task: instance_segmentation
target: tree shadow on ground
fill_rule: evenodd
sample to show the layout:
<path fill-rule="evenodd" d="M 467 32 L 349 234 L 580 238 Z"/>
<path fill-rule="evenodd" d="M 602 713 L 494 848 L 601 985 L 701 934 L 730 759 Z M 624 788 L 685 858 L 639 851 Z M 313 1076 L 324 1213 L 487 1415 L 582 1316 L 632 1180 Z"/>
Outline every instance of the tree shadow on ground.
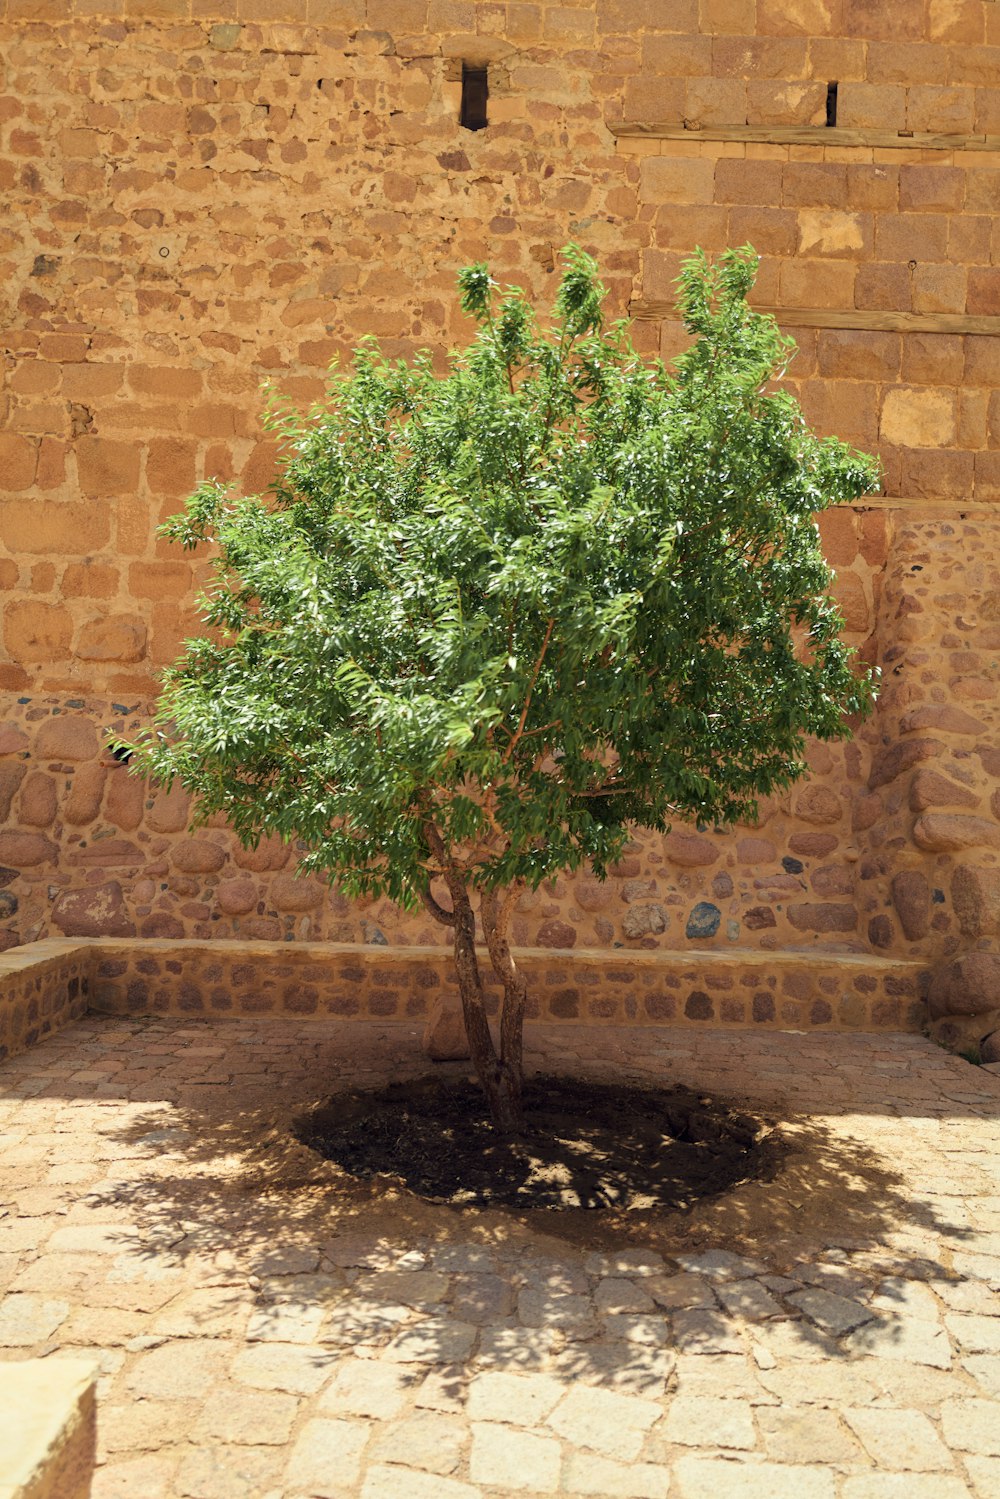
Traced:
<path fill-rule="evenodd" d="M 424 1201 L 390 1179 L 357 1180 L 295 1139 L 292 1122 L 316 1101 L 317 1083 L 348 1089 L 361 1073 L 376 1081 L 423 1074 L 427 1064 L 412 1045 L 373 1037 L 363 1053 L 328 1038 L 269 1070 L 233 1029 L 212 1080 L 195 1081 L 170 1055 L 123 1111 L 111 1099 L 101 1131 L 115 1147 L 107 1177 L 82 1200 L 121 1237 L 121 1261 L 131 1276 L 176 1277 L 178 1295 L 199 1287 L 200 1303 L 153 1327 L 185 1337 L 211 1328 L 219 1300 L 231 1296 L 248 1312 L 247 1339 L 309 1344 L 309 1356 L 324 1367 L 357 1350 L 405 1369 L 436 1366 L 453 1394 L 482 1369 L 558 1371 L 560 1377 L 652 1394 L 663 1391 L 677 1352 L 725 1358 L 740 1349 L 740 1327 L 759 1343 L 795 1347 L 794 1357 L 836 1357 L 864 1351 L 867 1336 L 905 1345 L 907 1287 L 915 1281 L 955 1279 L 945 1252 L 968 1235 L 960 1210 L 923 1195 L 849 1126 L 800 1115 L 781 1124 L 788 1150 L 773 1179 L 748 1181 L 677 1213 L 456 1208 Z M 753 1285 L 768 1292 L 774 1311 L 754 1306 Z M 790 1285 L 766 1284 L 776 1274 Z"/>

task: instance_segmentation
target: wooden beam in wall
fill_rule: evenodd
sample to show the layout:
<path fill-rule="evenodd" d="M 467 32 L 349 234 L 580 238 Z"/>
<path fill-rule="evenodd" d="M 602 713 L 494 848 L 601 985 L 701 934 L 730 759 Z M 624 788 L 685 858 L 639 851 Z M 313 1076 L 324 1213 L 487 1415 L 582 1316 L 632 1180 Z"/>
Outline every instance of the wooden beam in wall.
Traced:
<path fill-rule="evenodd" d="M 904 134 L 894 130 L 815 126 L 709 125 L 693 128 L 674 122 L 611 122 L 608 128 L 617 139 L 625 143 L 630 139 L 692 140 L 814 146 L 945 150 L 950 151 L 1000 151 L 1000 135 L 915 132 Z"/>
<path fill-rule="evenodd" d="M 913 333 L 965 334 L 1000 336 L 1000 316 L 951 313 L 920 313 L 886 310 L 783 308 L 767 306 L 754 306 L 755 311 L 771 314 L 783 327 L 793 327 Z M 632 319 L 640 321 L 678 320 L 678 307 L 673 301 L 637 300 L 629 303 L 629 313 Z"/>

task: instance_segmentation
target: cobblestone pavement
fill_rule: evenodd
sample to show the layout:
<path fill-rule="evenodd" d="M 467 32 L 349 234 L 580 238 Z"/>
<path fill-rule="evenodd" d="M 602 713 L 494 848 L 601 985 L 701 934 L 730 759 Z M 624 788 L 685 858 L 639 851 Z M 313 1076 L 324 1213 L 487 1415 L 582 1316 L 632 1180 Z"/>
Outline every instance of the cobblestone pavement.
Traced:
<path fill-rule="evenodd" d="M 796 1153 L 777 1182 L 752 1184 L 660 1227 L 636 1220 L 612 1231 L 593 1214 L 461 1213 L 379 1185 L 352 1185 L 287 1138 L 283 1122 L 327 1090 L 425 1071 L 415 1032 L 366 1024 L 132 1021 L 88 1019 L 0 1068 L 0 1357 L 91 1355 L 101 1366 L 99 1461 L 93 1499 L 529 1499 L 552 1495 L 703 1499 L 996 1499 L 1000 1482 L 1000 1080 L 913 1037 L 558 1028 L 531 1032 L 533 1060 L 596 1075 L 686 1081 L 791 1116 Z"/>

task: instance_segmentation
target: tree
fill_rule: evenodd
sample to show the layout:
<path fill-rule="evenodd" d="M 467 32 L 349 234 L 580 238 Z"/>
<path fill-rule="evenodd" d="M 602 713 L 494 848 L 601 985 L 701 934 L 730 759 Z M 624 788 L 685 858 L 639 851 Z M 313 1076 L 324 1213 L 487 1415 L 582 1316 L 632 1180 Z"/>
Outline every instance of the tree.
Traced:
<path fill-rule="evenodd" d="M 624 323 L 604 328 L 595 262 L 570 245 L 549 331 L 542 331 L 521 291 L 496 287 L 483 264 L 460 272 L 461 307 L 479 324 L 473 343 L 437 375 L 430 354 L 391 364 L 367 341 L 346 374 L 333 373 L 328 404 L 303 418 L 275 407 L 271 419 L 289 456 L 270 497 L 232 498 L 220 484 L 205 483 L 162 530 L 188 548 L 212 542 L 214 581 L 199 603 L 212 633 L 192 641 L 167 675 L 154 730 L 134 746 L 137 766 L 162 785 L 176 778 L 195 795 L 200 819 L 221 811 L 248 846 L 268 833 L 306 843 L 301 868 L 334 877 L 347 895 L 387 895 L 406 907 L 421 903 L 450 930 L 471 1054 L 498 1128 L 519 1130 L 525 983 L 508 940 L 513 907 L 526 888 L 588 862 L 602 879 L 637 825 L 666 831 L 675 816 L 717 826 L 754 818 L 758 799 L 804 774 L 804 737 L 839 738 L 870 703 L 872 682 L 851 665 L 813 517 L 826 506 L 854 502 L 877 484 L 875 462 L 835 440 L 815 438 L 780 381 L 795 345 L 746 304 L 758 261 L 750 248 L 688 260 L 679 281 L 680 306 L 693 342 L 670 372 L 635 355 Z M 503 992 L 497 1040 L 490 1032 L 476 945 L 477 907 L 489 961 Z"/>

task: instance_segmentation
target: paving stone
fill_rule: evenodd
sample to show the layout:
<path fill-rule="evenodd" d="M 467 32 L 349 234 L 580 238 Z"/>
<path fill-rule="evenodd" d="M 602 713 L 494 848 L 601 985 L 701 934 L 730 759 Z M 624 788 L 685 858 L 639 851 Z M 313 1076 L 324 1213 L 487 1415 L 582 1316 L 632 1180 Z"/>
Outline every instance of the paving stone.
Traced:
<path fill-rule="evenodd" d="M 872 1310 L 938 1323 L 941 1317 L 941 1309 L 933 1290 L 924 1283 L 891 1276 L 880 1283 L 876 1294 L 869 1303 Z"/>
<path fill-rule="evenodd" d="M 356 1289 L 358 1294 L 376 1301 L 382 1301 L 417 1308 L 430 1306 L 442 1301 L 448 1292 L 449 1284 L 447 1275 L 435 1271 L 413 1270 L 388 1270 L 364 1275 L 357 1282 Z"/>
<path fill-rule="evenodd" d="M 403 1363 L 450 1363 L 464 1360 L 469 1357 L 476 1338 L 477 1328 L 442 1318 L 428 1318 L 401 1332 L 384 1348 L 383 1357 L 393 1361 Z"/>
<path fill-rule="evenodd" d="M 430 1261 L 434 1268 L 446 1274 L 456 1274 L 497 1273 L 497 1260 L 495 1252 L 487 1246 L 475 1244 L 439 1244 L 431 1247 L 429 1254 Z"/>
<path fill-rule="evenodd" d="M 842 1491 L 842 1499 L 971 1499 L 970 1490 L 959 1477 L 938 1473 L 932 1474 L 909 1473 L 875 1473 L 851 1476 L 846 1479 Z M 990 1499 L 985 1494 L 982 1499 Z"/>
<path fill-rule="evenodd" d="M 1000 1402 L 971 1398 L 945 1402 L 941 1409 L 941 1425 L 945 1442 L 952 1448 L 982 1456 L 1000 1456 Z"/>
<path fill-rule="evenodd" d="M 509 1316 L 513 1310 L 514 1296 L 509 1281 L 498 1275 L 469 1273 L 456 1275 L 452 1278 L 451 1311 L 458 1320 L 480 1326 L 496 1322 Z"/>
<path fill-rule="evenodd" d="M 809 1463 L 836 1466 L 863 1462 L 863 1454 L 857 1442 L 835 1412 L 818 1406 L 794 1407 L 784 1406 L 780 1408 L 762 1407 L 757 1410 L 757 1422 L 762 1436 L 767 1457 L 777 1462 L 792 1463 Z"/>
<path fill-rule="evenodd" d="M 62 1300 L 49 1299 L 26 1293 L 11 1293 L 0 1299 L 0 1347 L 13 1348 L 27 1348 L 43 1343 L 55 1334 L 70 1313 L 70 1304 Z"/>
<path fill-rule="evenodd" d="M 392 1419 L 405 1408 L 410 1394 L 417 1386 L 419 1375 L 401 1366 L 353 1358 L 338 1367 L 320 1401 L 320 1407 L 324 1413 L 365 1416 L 385 1420 Z"/>
<path fill-rule="evenodd" d="M 678 1460 L 673 1471 L 674 1486 L 671 1490 L 671 1499 L 835 1499 L 835 1481 L 832 1474 L 818 1467 L 750 1461 L 738 1463 L 720 1459 L 685 1457 Z"/>
<path fill-rule="evenodd" d="M 674 1443 L 684 1446 L 713 1447 L 752 1450 L 757 1443 L 750 1402 L 738 1399 L 677 1395 L 670 1404 L 662 1431 L 663 1438 L 668 1445 Z"/>
<path fill-rule="evenodd" d="M 663 1273 L 664 1267 L 664 1258 L 653 1250 L 621 1250 L 612 1254 L 590 1253 L 584 1258 L 584 1267 L 587 1273 L 596 1277 L 635 1277 L 642 1278 Z"/>
<path fill-rule="evenodd" d="M 471 1419 L 527 1427 L 538 1425 L 548 1416 L 566 1392 L 566 1384 L 549 1375 L 488 1372 L 474 1376 L 468 1387 L 468 1414 Z"/>
<path fill-rule="evenodd" d="M 760 1322 L 787 1316 L 783 1308 L 757 1280 L 718 1282 L 714 1288 L 725 1312 L 746 1322 Z"/>
<path fill-rule="evenodd" d="M 457 1417 L 429 1411 L 420 1411 L 405 1419 L 396 1422 L 376 1433 L 368 1457 L 381 1463 L 400 1464 L 438 1474 L 453 1474 L 460 1464 L 468 1439 L 468 1429 L 465 1421 Z"/>
<path fill-rule="evenodd" d="M 298 1402 L 294 1396 L 282 1393 L 247 1391 L 233 1386 L 215 1390 L 205 1402 L 197 1429 L 199 1434 L 225 1443 L 273 1445 L 287 1442 L 298 1410 Z"/>
<path fill-rule="evenodd" d="M 1000 1314 L 993 1317 L 957 1314 L 949 1314 L 944 1317 L 945 1326 L 962 1354 L 975 1354 L 979 1353 L 1000 1354 Z"/>
<path fill-rule="evenodd" d="M 286 1483 L 290 1492 L 303 1491 L 313 1499 L 341 1499 L 344 1492 L 358 1483 L 361 1476 L 361 1455 L 368 1439 L 368 1426 L 361 1422 L 326 1418 L 309 1420 L 299 1434 L 291 1451 L 286 1473 Z"/>
<path fill-rule="evenodd" d="M 271 1341 L 289 1343 L 312 1344 L 317 1336 L 325 1315 L 323 1306 L 305 1306 L 284 1302 L 275 1302 L 268 1305 L 260 1306 L 250 1314 L 245 1326 L 245 1336 L 248 1341 Z"/>
<path fill-rule="evenodd" d="M 229 1371 L 232 1378 L 238 1383 L 265 1390 L 276 1390 L 298 1395 L 314 1394 L 329 1380 L 334 1367 L 330 1351 L 310 1345 L 263 1342 L 249 1346 L 234 1359 Z"/>
<path fill-rule="evenodd" d="M 595 1328 L 594 1311 L 590 1300 L 582 1295 L 549 1291 L 532 1286 L 523 1289 L 518 1298 L 518 1317 L 525 1327 L 576 1329 L 574 1330 Z"/>
<path fill-rule="evenodd" d="M 641 1286 L 628 1279 L 608 1277 L 598 1282 L 594 1294 L 594 1307 L 601 1314 L 644 1313 L 654 1311 L 654 1302 Z"/>
<path fill-rule="evenodd" d="M 207 1396 L 222 1380 L 225 1360 L 225 1346 L 210 1340 L 185 1340 L 168 1343 L 139 1356 L 127 1377 L 126 1384 L 131 1393 L 138 1398 L 167 1399 L 184 1399 Z"/>
<path fill-rule="evenodd" d="M 320 1260 L 319 1247 L 287 1245 L 269 1252 L 252 1264 L 251 1269 L 260 1279 L 298 1275 L 316 1270 Z"/>
<path fill-rule="evenodd" d="M 55 1231 L 47 1243 L 51 1250 L 58 1252 L 120 1255 L 127 1246 L 135 1252 L 142 1252 L 142 1236 L 135 1224 L 97 1224 L 86 1226 L 66 1226 Z"/>
<path fill-rule="evenodd" d="M 973 1397 L 981 1393 L 971 1386 L 964 1372 L 959 1367 L 943 1370 L 920 1364 L 910 1364 L 900 1361 L 852 1360 L 853 1366 L 863 1369 L 876 1385 L 877 1393 L 874 1404 L 906 1409 L 919 1409 L 936 1421 L 943 1401 Z M 864 1403 L 856 1398 L 846 1402 L 852 1405 Z"/>
<path fill-rule="evenodd" d="M 477 1422 L 472 1424 L 472 1445 L 469 1469 L 473 1483 L 504 1489 L 548 1492 L 556 1488 L 560 1479 L 561 1455 L 560 1443 L 552 1438 L 529 1434 L 511 1427 Z"/>
<path fill-rule="evenodd" d="M 755 1361 L 742 1354 L 703 1354 L 679 1353 L 676 1362 L 676 1395 L 719 1397 L 721 1392 L 725 1398 L 744 1399 L 753 1404 L 779 1404 L 778 1397 L 766 1388 L 758 1373 Z M 796 1379 L 798 1387 L 803 1384 L 801 1372 Z M 813 1372 L 811 1367 L 809 1373 L 810 1380 Z"/>
<path fill-rule="evenodd" d="M 976 1499 L 996 1499 L 1000 1492 L 1000 1460 L 989 1457 L 966 1456 L 965 1467 Z M 968 1490 L 963 1490 L 963 1499 Z"/>
<path fill-rule="evenodd" d="M 992 1354 L 970 1355 L 962 1360 L 962 1368 L 969 1373 L 986 1392 L 1000 1399 L 1000 1355 Z"/>
<path fill-rule="evenodd" d="M 401 1467 L 375 1465 L 368 1470 L 361 1491 L 360 1499 L 481 1499 L 482 1492 L 479 1488 L 457 1480 Z M 325 1499 L 321 1492 L 316 1490 L 319 1499 Z"/>
<path fill-rule="evenodd" d="M 596 1450 L 609 1457 L 625 1462 L 635 1461 L 642 1447 L 644 1435 L 662 1414 L 660 1406 L 649 1400 L 608 1390 L 578 1386 L 567 1393 L 548 1418 L 547 1424 L 567 1441 L 575 1445 Z"/>
<path fill-rule="evenodd" d="M 638 1395 L 649 1400 L 659 1400 L 665 1392 L 667 1381 L 676 1367 L 677 1361 L 672 1349 L 603 1339 L 599 1341 L 570 1345 L 552 1357 L 547 1366 L 562 1380 L 564 1389 L 575 1383 L 597 1386 L 622 1393 Z"/>
<path fill-rule="evenodd" d="M 872 1314 L 867 1308 L 848 1298 L 817 1288 L 810 1288 L 787 1296 L 788 1303 L 796 1307 L 816 1325 L 831 1335 L 837 1337 L 847 1334 L 872 1319 Z"/>
<path fill-rule="evenodd" d="M 538 1370 L 548 1366 L 557 1348 L 563 1347 L 563 1337 L 551 1328 L 523 1328 L 519 1322 L 502 1326 L 487 1327 L 482 1330 L 476 1362 L 479 1366 L 506 1369 Z"/>
<path fill-rule="evenodd" d="M 616 1314 L 603 1317 L 602 1326 L 604 1334 L 610 1339 L 652 1347 L 666 1347 L 672 1340 L 670 1323 L 661 1315 Z"/>
<path fill-rule="evenodd" d="M 361 1344 L 377 1344 L 386 1342 L 415 1320 L 415 1313 L 407 1306 L 381 1305 L 352 1295 L 331 1310 L 320 1341 L 352 1349 Z"/>
<path fill-rule="evenodd" d="M 681 1273 L 676 1275 L 652 1277 L 643 1285 L 657 1305 L 665 1309 L 678 1308 L 717 1308 L 717 1302 L 710 1284 L 704 1277 L 690 1273 Z"/>
<path fill-rule="evenodd" d="M 178 1465 L 178 1459 L 153 1454 L 112 1462 L 96 1470 L 91 1491 L 91 1499 L 176 1499 L 178 1492 L 174 1480 Z"/>
<path fill-rule="evenodd" d="M 153 1333 L 176 1337 L 242 1336 L 253 1304 L 248 1292 L 230 1288 L 215 1287 L 194 1291 L 176 1298 L 152 1321 Z"/>
<path fill-rule="evenodd" d="M 712 1281 L 725 1280 L 741 1280 L 765 1273 L 766 1267 L 758 1262 L 718 1248 L 699 1253 L 680 1252 L 673 1257 L 682 1270 L 700 1275 Z"/>
<path fill-rule="evenodd" d="M 952 1467 L 951 1457 L 928 1418 L 920 1412 L 891 1410 L 883 1407 L 876 1409 L 846 1409 L 843 1413 L 845 1421 L 853 1430 L 871 1457 L 879 1466 L 892 1471 L 923 1471 L 946 1470 Z"/>
<path fill-rule="evenodd" d="M 102 1460 L 108 1455 L 140 1451 L 145 1452 L 159 1448 L 174 1449 L 186 1441 L 200 1414 L 200 1403 L 194 1399 L 183 1401 L 163 1401 L 139 1399 L 116 1403 L 106 1400 L 101 1402 L 99 1414 L 99 1453 Z"/>
<path fill-rule="evenodd" d="M 665 1499 L 670 1485 L 670 1472 L 667 1466 L 649 1463 L 623 1464 L 589 1452 L 573 1451 L 567 1456 L 562 1487 L 573 1494 L 607 1496 L 607 1499 Z"/>
<path fill-rule="evenodd" d="M 879 1359 L 921 1364 L 940 1369 L 948 1369 L 952 1361 L 951 1345 L 944 1328 L 923 1320 L 887 1318 L 883 1316 L 861 1328 L 845 1341 L 844 1345 L 851 1353 L 864 1354 Z"/>
<path fill-rule="evenodd" d="M 384 1366 L 391 1368 L 408 1379 L 412 1378 L 416 1380 L 413 1402 L 416 1407 L 437 1410 L 446 1413 L 464 1414 L 466 1409 L 466 1396 L 471 1372 L 465 1364 L 456 1365 L 436 1367 L 427 1372 L 420 1366 Z"/>
<path fill-rule="evenodd" d="M 273 1448 L 266 1447 L 213 1445 L 190 1451 L 181 1459 L 175 1481 L 177 1494 L 187 1499 L 247 1499 L 247 1495 L 263 1493 L 279 1479 L 284 1461 L 283 1455 Z"/>
<path fill-rule="evenodd" d="M 742 1352 L 744 1345 L 739 1329 L 733 1324 L 732 1319 L 720 1313 L 697 1308 L 679 1310 L 673 1313 L 671 1319 L 676 1346 L 680 1351 L 704 1354 L 733 1353 Z"/>

